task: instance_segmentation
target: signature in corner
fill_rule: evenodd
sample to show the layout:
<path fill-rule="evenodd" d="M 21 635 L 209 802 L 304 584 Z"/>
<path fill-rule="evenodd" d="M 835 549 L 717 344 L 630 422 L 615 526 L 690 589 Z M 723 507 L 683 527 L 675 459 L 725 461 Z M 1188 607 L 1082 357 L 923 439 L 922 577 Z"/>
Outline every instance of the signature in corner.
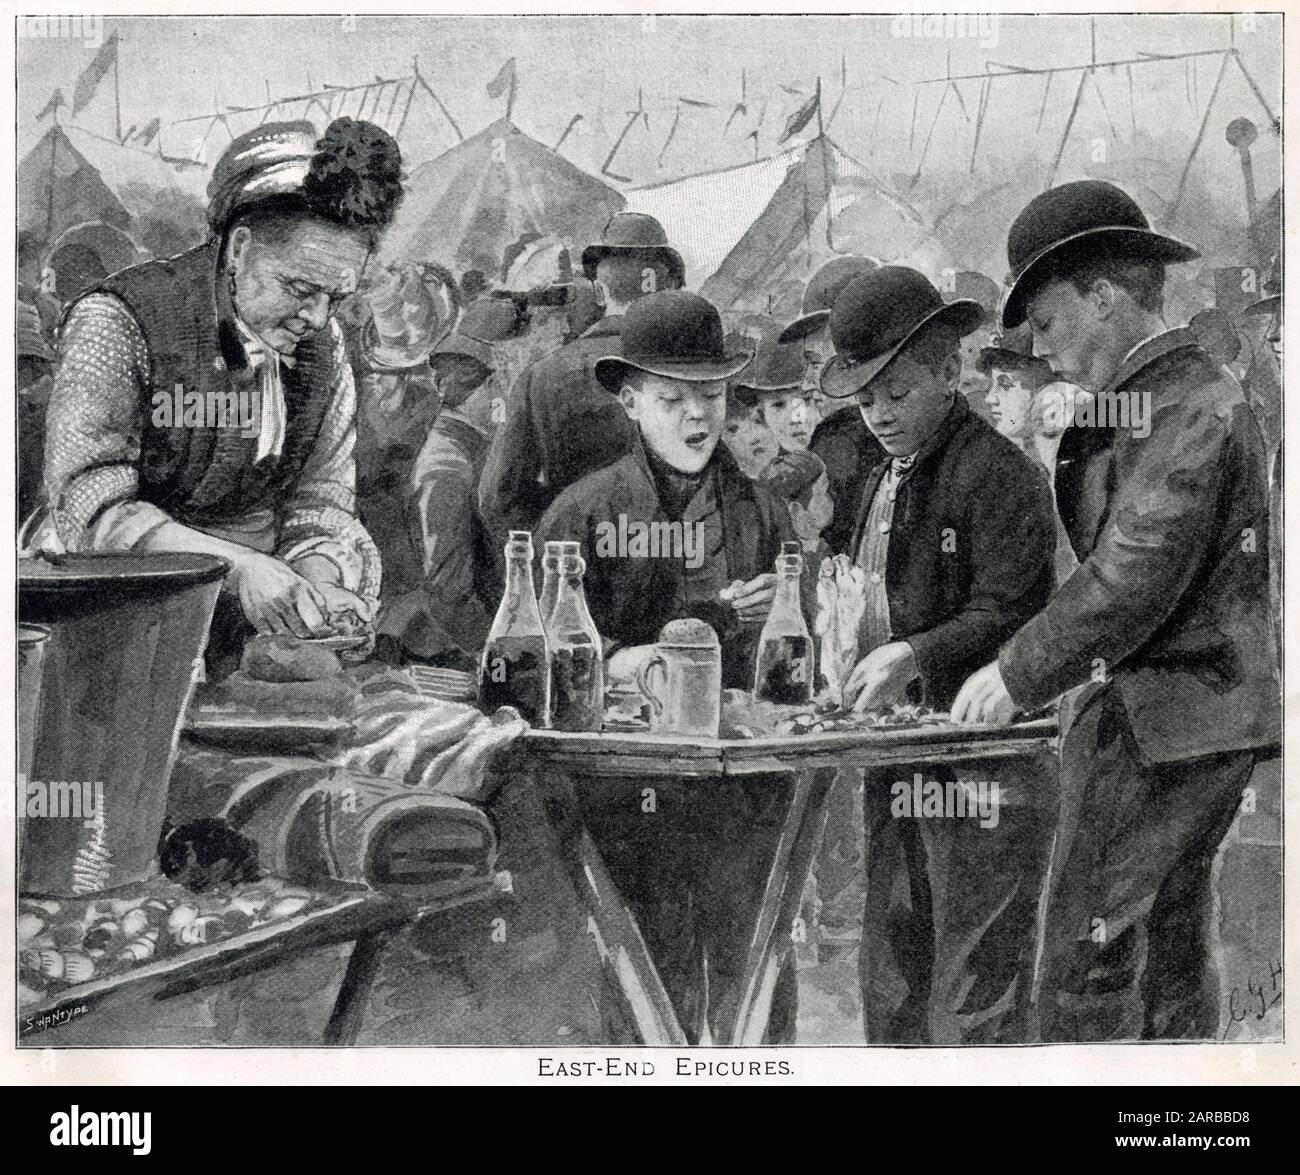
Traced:
<path fill-rule="evenodd" d="M 1278 1004 L 1283 998 L 1283 969 L 1280 961 L 1274 960 L 1269 962 L 1269 975 L 1267 981 L 1256 975 L 1249 976 L 1244 992 L 1238 985 L 1231 989 L 1228 1009 L 1229 1019 L 1222 1038 L 1226 1040 L 1234 1025 L 1242 1022 L 1252 1015 L 1256 1021 L 1264 1019 L 1269 1009 Z"/>

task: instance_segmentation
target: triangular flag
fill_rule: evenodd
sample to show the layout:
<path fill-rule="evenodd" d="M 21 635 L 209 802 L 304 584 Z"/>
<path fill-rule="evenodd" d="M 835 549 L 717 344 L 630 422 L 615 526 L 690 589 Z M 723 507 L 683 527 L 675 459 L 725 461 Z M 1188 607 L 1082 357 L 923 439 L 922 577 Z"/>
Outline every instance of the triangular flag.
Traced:
<path fill-rule="evenodd" d="M 515 58 L 512 57 L 503 65 L 493 80 L 487 85 L 487 93 L 489 97 L 496 98 L 502 96 L 514 84 L 515 76 Z"/>
<path fill-rule="evenodd" d="M 803 130 L 818 111 L 820 93 L 814 93 L 788 120 L 782 133 L 778 139 L 778 145 L 784 144 L 789 138 Z"/>
<path fill-rule="evenodd" d="M 160 129 L 160 117 L 156 116 L 140 130 L 138 137 L 139 141 L 145 145 L 149 145 L 159 133 Z"/>
<path fill-rule="evenodd" d="M 43 119 L 55 111 L 59 106 L 66 105 L 66 100 L 63 95 L 61 89 L 56 88 L 46 105 L 37 116 L 38 121 Z"/>
<path fill-rule="evenodd" d="M 105 42 L 96 54 L 94 58 L 78 78 L 74 90 L 72 113 L 73 117 L 92 100 L 99 84 L 108 71 L 116 62 L 118 35 L 115 31 Z"/>

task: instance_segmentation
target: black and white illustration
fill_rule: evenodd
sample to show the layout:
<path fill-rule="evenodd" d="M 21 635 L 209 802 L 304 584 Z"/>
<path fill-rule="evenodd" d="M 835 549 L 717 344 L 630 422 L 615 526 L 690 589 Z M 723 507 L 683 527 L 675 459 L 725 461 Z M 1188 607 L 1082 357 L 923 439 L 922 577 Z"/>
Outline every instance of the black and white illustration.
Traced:
<path fill-rule="evenodd" d="M 17 15 L 16 292 L 17 1048 L 362 1046 L 569 1049 L 647 1046 L 1035 1046 L 1143 1042 L 1280 1042 L 1283 1034 L 1283 13 L 485 16 L 196 15 Z"/>

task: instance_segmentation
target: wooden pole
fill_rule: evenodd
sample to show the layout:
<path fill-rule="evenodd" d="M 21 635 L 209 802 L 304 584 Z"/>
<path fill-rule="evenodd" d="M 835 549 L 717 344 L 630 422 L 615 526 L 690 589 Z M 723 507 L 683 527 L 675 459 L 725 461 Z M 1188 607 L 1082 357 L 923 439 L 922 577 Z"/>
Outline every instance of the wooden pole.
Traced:
<path fill-rule="evenodd" d="M 419 71 L 417 57 L 413 65 L 415 79 L 433 99 L 441 112 L 451 126 L 459 141 L 464 141 L 464 136 L 455 120 L 440 98 L 432 89 Z"/>
<path fill-rule="evenodd" d="M 415 83 L 412 79 L 409 89 L 406 102 L 400 119 L 397 127 L 393 134 L 394 139 L 399 139 L 402 129 L 403 129 L 411 108 L 415 91 Z M 396 92 L 394 98 L 396 101 Z"/>
<path fill-rule="evenodd" d="M 1071 129 L 1079 108 L 1083 91 L 1088 75 L 1089 70 L 1084 70 L 1081 74 L 1079 83 L 1071 110 L 1060 141 L 1056 155 L 1053 162 L 1046 187 L 1050 189 L 1053 185 L 1054 181 Z"/>
<path fill-rule="evenodd" d="M 1232 50 L 1224 51 L 1218 73 L 1198 131 L 1180 177 L 1174 198 L 1164 218 L 1166 226 L 1172 222 L 1180 206 L 1188 176 L 1203 139 L 1220 85 L 1225 74 L 1229 59 L 1233 56 Z"/>
<path fill-rule="evenodd" d="M 117 54 L 115 51 L 113 61 L 115 112 L 115 129 L 118 142 L 122 142 L 122 132 L 120 98 L 119 67 Z"/>

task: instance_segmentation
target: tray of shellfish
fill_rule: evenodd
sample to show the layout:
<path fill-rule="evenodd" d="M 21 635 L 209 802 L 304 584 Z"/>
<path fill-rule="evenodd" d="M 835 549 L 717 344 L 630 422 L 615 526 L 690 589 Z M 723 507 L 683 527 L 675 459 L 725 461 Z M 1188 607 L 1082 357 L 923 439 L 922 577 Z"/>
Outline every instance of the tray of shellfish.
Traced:
<path fill-rule="evenodd" d="M 137 979 L 251 948 L 349 906 L 375 900 L 370 892 L 349 887 L 315 891 L 282 879 L 266 876 L 255 881 L 222 885 L 202 894 L 161 878 L 123 889 L 79 898 L 20 897 L 18 921 L 19 1005 L 25 1011 L 73 998 L 92 997 Z"/>

